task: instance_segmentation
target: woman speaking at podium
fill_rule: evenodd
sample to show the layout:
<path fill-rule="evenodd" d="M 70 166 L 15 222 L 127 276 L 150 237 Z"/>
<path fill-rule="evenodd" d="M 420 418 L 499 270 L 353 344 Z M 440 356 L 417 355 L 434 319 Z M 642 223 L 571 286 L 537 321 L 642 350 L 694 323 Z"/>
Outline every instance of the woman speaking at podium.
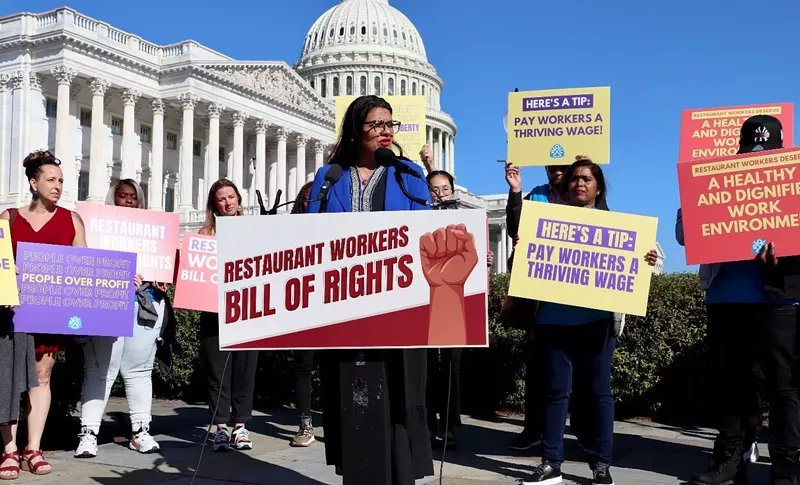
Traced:
<path fill-rule="evenodd" d="M 433 475 L 433 464 L 428 429 L 425 403 L 426 377 L 426 349 L 386 350 L 325 350 L 320 357 L 322 375 L 325 440 L 327 464 L 336 466 L 336 473 L 342 476 L 344 485 L 413 485 L 416 479 Z M 401 122 L 393 120 L 391 105 L 377 96 L 362 96 L 352 102 L 343 119 L 340 138 L 328 164 L 317 172 L 310 196 L 308 213 L 376 212 L 430 209 L 418 201 L 430 201 L 428 190 L 424 180 L 404 173 L 396 176 L 394 167 L 378 166 L 374 151 L 396 145 L 393 138 Z M 331 185 L 327 193 L 327 210 L 317 201 L 328 171 L 334 164 L 342 168 L 342 177 Z M 355 399 L 361 392 L 370 404 L 355 412 L 353 402 L 346 405 L 342 398 Z M 423 177 L 421 171 L 413 162 L 400 162 Z M 399 179 L 405 187 L 407 195 L 403 191 Z"/>

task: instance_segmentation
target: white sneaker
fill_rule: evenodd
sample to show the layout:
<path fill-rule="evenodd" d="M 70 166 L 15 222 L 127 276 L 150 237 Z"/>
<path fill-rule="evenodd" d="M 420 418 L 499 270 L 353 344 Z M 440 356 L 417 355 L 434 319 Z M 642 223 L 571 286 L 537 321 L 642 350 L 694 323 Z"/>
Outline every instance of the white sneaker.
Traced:
<path fill-rule="evenodd" d="M 744 453 L 743 457 L 745 461 L 749 461 L 751 463 L 757 463 L 759 459 L 759 451 L 756 442 L 753 442 L 748 450 Z"/>
<path fill-rule="evenodd" d="M 74 458 L 92 458 L 96 457 L 98 450 L 98 443 L 96 434 L 84 426 L 79 434 L 80 442 L 74 454 Z"/>
<path fill-rule="evenodd" d="M 153 437 L 149 433 L 149 426 L 142 426 L 139 430 L 135 432 L 133 437 L 129 444 L 129 449 L 145 454 L 160 452 L 160 447 Z"/>

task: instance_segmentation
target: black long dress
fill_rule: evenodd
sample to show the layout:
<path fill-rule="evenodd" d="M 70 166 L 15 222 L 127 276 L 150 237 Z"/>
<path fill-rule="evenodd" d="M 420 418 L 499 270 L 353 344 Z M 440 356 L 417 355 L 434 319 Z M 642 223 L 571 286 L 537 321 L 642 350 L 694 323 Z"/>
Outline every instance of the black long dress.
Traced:
<path fill-rule="evenodd" d="M 425 349 L 375 350 L 328 350 L 320 353 L 324 430 L 327 465 L 335 465 L 337 474 L 343 476 L 343 485 L 413 485 L 416 479 L 433 475 L 433 463 L 425 402 L 426 390 L 427 355 Z M 385 173 L 373 192 L 371 211 L 384 211 L 386 179 Z"/>

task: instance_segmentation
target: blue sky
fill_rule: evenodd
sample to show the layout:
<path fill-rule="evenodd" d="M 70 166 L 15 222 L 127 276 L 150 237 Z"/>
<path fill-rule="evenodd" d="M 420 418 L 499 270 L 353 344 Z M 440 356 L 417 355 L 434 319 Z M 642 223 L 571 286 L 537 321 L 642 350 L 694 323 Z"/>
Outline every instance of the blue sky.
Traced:
<path fill-rule="evenodd" d="M 797 60 L 800 32 L 796 28 L 800 7 L 798 0 L 775 0 L 768 5 L 750 0 L 674 0 L 670 2 L 619 0 L 496 0 L 489 2 L 474 0 L 390 0 L 390 4 L 404 12 L 421 32 L 429 59 L 445 82 L 442 104 L 460 126 L 456 140 L 456 174 L 460 183 L 479 195 L 506 192 L 502 168 L 495 160 L 507 158 L 502 119 L 509 91 L 610 85 L 612 89 L 612 161 L 605 172 L 610 183 L 609 204 L 613 210 L 659 217 L 659 241 L 667 253 L 666 271 L 686 270 L 683 249 L 674 242 L 674 216 L 679 203 L 676 170 L 681 109 L 793 101 L 800 109 L 800 65 Z M 305 34 L 317 17 L 340 0 L 161 1 L 141 0 L 121 2 L 73 0 L 67 6 L 161 45 L 190 38 L 239 60 L 283 60 L 292 65 L 298 58 Z M 5 0 L 0 3 L 0 15 L 26 11 L 41 12 L 61 6 L 68 0 Z M 523 169 L 524 187 L 531 187 L 544 181 L 544 169 L 536 167 Z"/>

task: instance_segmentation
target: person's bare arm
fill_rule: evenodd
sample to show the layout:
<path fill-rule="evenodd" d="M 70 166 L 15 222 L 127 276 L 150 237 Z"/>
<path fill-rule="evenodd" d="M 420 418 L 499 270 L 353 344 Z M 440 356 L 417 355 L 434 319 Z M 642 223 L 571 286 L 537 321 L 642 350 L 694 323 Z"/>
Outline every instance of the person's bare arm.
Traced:
<path fill-rule="evenodd" d="M 83 220 L 77 212 L 72 211 L 72 216 L 73 224 L 75 231 L 75 236 L 72 243 L 73 247 L 87 247 L 85 227 Z"/>

